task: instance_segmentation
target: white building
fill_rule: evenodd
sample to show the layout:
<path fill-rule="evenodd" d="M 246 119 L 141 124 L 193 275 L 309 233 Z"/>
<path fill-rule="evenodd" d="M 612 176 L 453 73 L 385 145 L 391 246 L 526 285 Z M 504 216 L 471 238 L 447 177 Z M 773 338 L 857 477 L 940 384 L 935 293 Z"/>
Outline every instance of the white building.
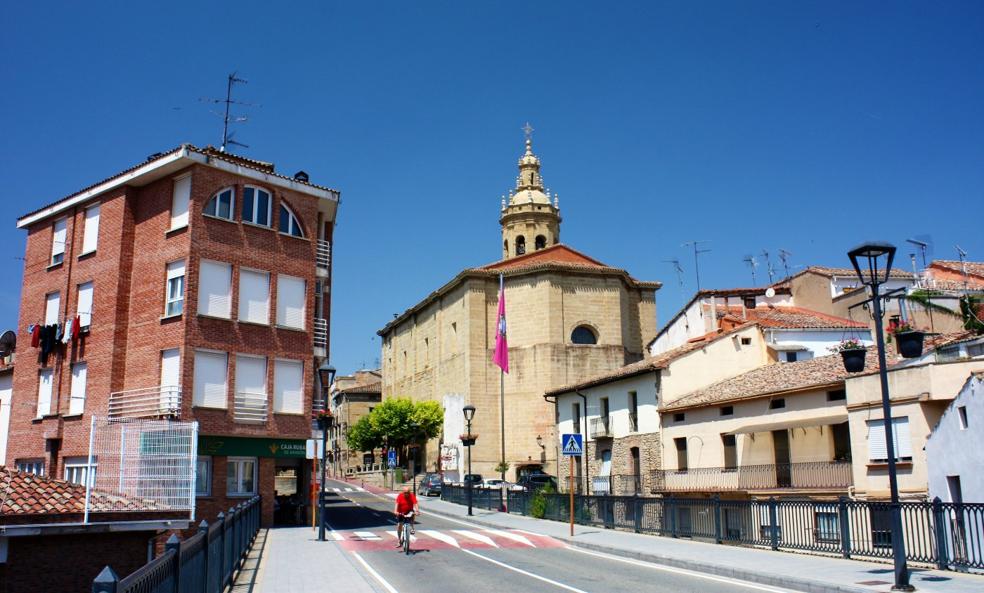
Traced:
<path fill-rule="evenodd" d="M 984 502 L 984 446 L 984 371 L 978 371 L 969 377 L 954 400 L 949 405 L 927 439 L 925 447 L 930 499 L 938 497 L 944 502 Z"/>

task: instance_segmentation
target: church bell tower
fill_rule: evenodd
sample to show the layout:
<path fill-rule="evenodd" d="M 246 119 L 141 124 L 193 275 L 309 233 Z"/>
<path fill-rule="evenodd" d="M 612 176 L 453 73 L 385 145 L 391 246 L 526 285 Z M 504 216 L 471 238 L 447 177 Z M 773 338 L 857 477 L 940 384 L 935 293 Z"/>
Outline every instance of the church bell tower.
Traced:
<path fill-rule="evenodd" d="M 519 160 L 519 175 L 507 201 L 506 196 L 502 198 L 500 221 L 502 230 L 503 260 L 554 245 L 560 242 L 560 224 L 559 201 L 556 194 L 551 197 L 549 190 L 545 191 L 540 171 L 540 161 L 532 150 L 532 128 L 528 124 L 523 128 L 526 134 L 525 153 Z"/>

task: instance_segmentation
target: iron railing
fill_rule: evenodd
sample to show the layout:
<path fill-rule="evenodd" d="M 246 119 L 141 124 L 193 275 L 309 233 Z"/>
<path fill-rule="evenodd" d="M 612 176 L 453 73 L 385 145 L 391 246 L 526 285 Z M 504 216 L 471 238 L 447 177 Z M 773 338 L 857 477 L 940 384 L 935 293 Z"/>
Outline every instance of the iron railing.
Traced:
<path fill-rule="evenodd" d="M 114 392 L 110 394 L 108 408 L 108 415 L 111 419 L 128 418 L 158 418 L 167 417 L 176 418 L 180 416 L 181 404 L 181 387 L 172 385 L 157 386 Z"/>
<path fill-rule="evenodd" d="M 581 524 L 627 530 L 660 536 L 694 538 L 735 545 L 770 548 L 774 550 L 799 550 L 846 557 L 892 559 L 890 503 L 849 500 L 845 497 L 831 502 L 795 500 L 722 500 L 718 498 L 690 498 L 626 496 L 588 496 L 574 494 L 574 520 Z M 934 566 L 939 569 L 984 570 L 984 503 L 944 503 L 938 498 L 931 502 L 900 502 L 907 561 Z M 508 512 L 565 522 L 569 520 L 569 494 L 508 491 L 506 500 Z M 476 488 L 473 498 L 473 506 L 492 509 L 500 505 L 501 491 L 482 492 Z M 467 504 L 467 492 L 463 486 L 443 485 L 441 499 L 460 504 Z"/>
<path fill-rule="evenodd" d="M 741 465 L 734 467 L 689 468 L 684 470 L 652 470 L 652 493 L 667 492 L 712 492 L 787 489 L 846 489 L 853 485 L 852 463 L 845 461 L 825 461 L 785 464 Z"/>
<path fill-rule="evenodd" d="M 328 335 L 328 323 L 326 319 L 320 318 L 314 318 L 313 345 L 314 347 L 323 349 L 327 347 Z"/>
<path fill-rule="evenodd" d="M 256 497 L 229 510 L 227 514 L 220 513 L 212 525 L 203 520 L 196 535 L 181 542 L 175 534 L 167 541 L 163 554 L 124 578 L 120 578 L 107 565 L 92 583 L 92 593 L 221 593 L 232 583 L 260 528 L 261 514 L 260 497 Z"/>
<path fill-rule="evenodd" d="M 610 416 L 603 416 L 598 418 L 592 418 L 590 422 L 590 438 L 607 438 L 613 436 Z"/>
<path fill-rule="evenodd" d="M 593 494 L 628 495 L 638 495 L 643 493 L 643 481 L 641 475 L 625 474 L 616 474 L 604 476 L 595 476 L 591 478 L 591 483 Z"/>
<path fill-rule="evenodd" d="M 327 271 L 330 268 L 331 252 L 331 242 L 324 240 L 318 240 L 316 244 L 316 263 L 317 267 Z"/>
<path fill-rule="evenodd" d="M 243 392 L 236 392 L 234 399 L 233 417 L 235 422 L 243 423 L 262 424 L 266 423 L 268 416 L 268 397 L 266 393 Z"/>

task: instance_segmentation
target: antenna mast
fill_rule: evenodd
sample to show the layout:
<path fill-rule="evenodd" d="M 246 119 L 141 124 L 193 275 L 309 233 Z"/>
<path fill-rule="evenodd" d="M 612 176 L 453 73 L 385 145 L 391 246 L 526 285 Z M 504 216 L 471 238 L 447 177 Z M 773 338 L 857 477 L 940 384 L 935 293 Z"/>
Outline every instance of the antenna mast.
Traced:
<path fill-rule="evenodd" d="M 788 260 L 792 253 L 784 249 L 780 248 L 779 253 L 779 257 L 781 261 L 784 268 L 785 277 L 789 278 L 790 274 L 789 273 Z"/>
<path fill-rule="evenodd" d="M 752 287 L 757 285 L 755 270 L 759 264 L 753 256 L 747 255 L 743 260 L 749 267 L 751 272 L 752 280 Z"/>
<path fill-rule="evenodd" d="M 228 146 L 233 145 L 248 148 L 248 146 L 233 139 L 234 133 L 229 131 L 230 124 L 241 123 L 248 121 L 248 117 L 244 116 L 236 116 L 231 113 L 231 104 L 247 106 L 260 106 L 255 104 L 234 100 L 232 97 L 233 86 L 237 83 L 246 84 L 248 81 L 237 76 L 238 72 L 234 72 L 228 75 L 227 82 L 227 92 L 224 99 L 209 98 L 205 97 L 199 100 L 216 104 L 224 104 L 224 113 L 218 113 L 213 111 L 213 113 L 223 119 L 223 126 L 222 141 L 220 147 L 220 152 L 225 152 Z"/>
<path fill-rule="evenodd" d="M 920 249 L 922 258 L 922 264 L 924 271 L 927 265 L 926 258 L 927 249 L 929 244 L 925 242 L 915 239 L 910 238 L 905 241 L 916 246 Z"/>
<path fill-rule="evenodd" d="M 685 247 L 692 246 L 694 254 L 695 266 L 695 270 L 697 290 L 700 291 L 699 259 L 699 255 L 711 251 L 710 249 L 699 249 L 699 244 L 711 242 L 706 240 L 692 240 L 684 243 L 680 246 Z"/>
<path fill-rule="evenodd" d="M 968 279 L 968 274 L 966 266 L 966 262 L 967 252 L 960 247 L 959 245 L 955 245 L 961 265 L 962 272 L 964 277 L 964 288 L 967 289 L 969 284 Z"/>
<path fill-rule="evenodd" d="M 677 276 L 679 289 L 682 297 L 684 296 L 683 283 L 683 275 L 684 271 L 680 263 L 679 259 L 675 259 L 669 260 L 663 260 L 664 263 L 670 263 L 674 266 L 675 272 Z"/>
<path fill-rule="evenodd" d="M 771 261 L 769 252 L 763 248 L 762 254 L 766 260 L 769 279 L 769 283 L 772 284 L 774 281 L 774 269 Z"/>

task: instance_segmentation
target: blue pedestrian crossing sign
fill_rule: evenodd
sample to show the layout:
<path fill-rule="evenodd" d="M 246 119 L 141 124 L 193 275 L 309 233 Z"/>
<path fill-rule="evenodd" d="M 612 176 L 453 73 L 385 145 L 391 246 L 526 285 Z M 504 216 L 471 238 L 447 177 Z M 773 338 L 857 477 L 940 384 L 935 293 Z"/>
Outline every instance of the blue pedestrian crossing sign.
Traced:
<path fill-rule="evenodd" d="M 396 452 L 395 448 L 388 451 L 388 467 L 392 468 L 396 467 L 397 463 Z"/>
<path fill-rule="evenodd" d="M 579 456 L 583 454 L 583 445 L 582 434 L 576 433 L 570 434 L 563 434 L 561 439 L 562 447 L 562 454 L 566 456 Z"/>

